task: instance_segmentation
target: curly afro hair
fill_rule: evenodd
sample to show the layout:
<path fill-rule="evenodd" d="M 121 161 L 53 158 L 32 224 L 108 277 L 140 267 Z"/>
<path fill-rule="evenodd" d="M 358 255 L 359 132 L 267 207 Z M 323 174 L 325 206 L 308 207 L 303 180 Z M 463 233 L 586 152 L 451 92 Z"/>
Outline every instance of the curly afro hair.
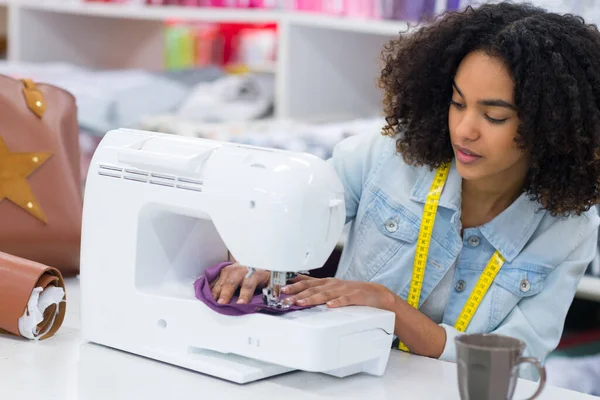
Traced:
<path fill-rule="evenodd" d="M 553 215 L 579 215 L 599 202 L 600 150 L 600 34 L 596 26 L 587 24 L 582 18 L 571 15 L 559 15 L 528 4 L 499 3 L 467 8 L 462 12 L 445 13 L 434 21 L 390 42 L 383 50 L 384 67 L 379 81 L 384 93 L 384 112 L 386 123 L 383 134 L 396 138 L 397 149 L 407 163 L 436 168 L 454 157 L 449 135 L 448 114 L 454 76 L 461 61 L 469 53 L 478 50 L 503 60 L 515 82 L 514 98 L 520 123 L 516 140 L 519 146 L 530 153 L 530 164 L 523 191 Z"/>

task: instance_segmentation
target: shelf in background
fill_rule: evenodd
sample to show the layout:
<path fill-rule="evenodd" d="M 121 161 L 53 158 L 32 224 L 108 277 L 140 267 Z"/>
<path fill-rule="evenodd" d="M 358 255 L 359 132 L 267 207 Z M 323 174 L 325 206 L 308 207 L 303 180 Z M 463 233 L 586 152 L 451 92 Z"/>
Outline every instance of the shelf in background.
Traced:
<path fill-rule="evenodd" d="M 305 12 L 299 12 L 286 15 L 292 23 L 302 26 L 345 31 L 349 32 L 364 33 L 388 36 L 395 36 L 402 32 L 406 32 L 410 25 L 405 21 L 387 20 L 366 19 L 351 17 L 335 16 L 316 14 Z"/>
<path fill-rule="evenodd" d="M 70 2 L 42 3 L 31 1 L 14 3 L 23 9 L 44 11 L 57 13 L 126 19 L 155 20 L 159 21 L 173 19 L 202 21 L 237 22 L 274 22 L 279 20 L 281 16 L 280 12 L 264 10 L 186 7 L 172 6 L 146 6 L 122 4 Z M 4 1 L 11 2 L 11 0 L 0 0 Z"/>
<path fill-rule="evenodd" d="M 301 26 L 389 36 L 394 36 L 408 28 L 409 24 L 403 21 L 381 20 L 372 20 L 353 17 L 333 16 L 307 12 L 286 12 L 273 10 L 251 9 L 187 7 L 173 6 L 144 6 L 136 5 L 74 2 L 43 2 L 28 0 L 17 2 L 13 0 L 0 0 L 0 4 L 11 3 L 24 9 L 75 15 L 83 15 L 110 18 L 163 21 L 172 19 L 179 20 L 231 22 L 288 22 Z"/>

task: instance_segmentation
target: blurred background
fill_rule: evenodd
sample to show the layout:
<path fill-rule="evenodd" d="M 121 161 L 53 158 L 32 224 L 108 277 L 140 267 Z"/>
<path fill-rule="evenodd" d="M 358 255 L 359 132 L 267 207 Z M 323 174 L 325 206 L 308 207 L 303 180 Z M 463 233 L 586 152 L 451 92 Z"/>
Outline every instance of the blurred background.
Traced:
<path fill-rule="evenodd" d="M 476 2 L 456 0 L 0 0 L 0 74 L 55 84 L 70 91 L 77 98 L 82 181 L 84 186 L 89 159 L 105 132 L 118 127 L 127 127 L 309 152 L 327 159 L 337 141 L 356 133 L 381 130 L 381 96 L 377 84 L 382 46 L 399 33 L 446 10 L 456 10 Z M 582 282 L 568 317 L 563 340 L 548 362 L 550 383 L 600 396 L 600 260 L 594 260 Z M 532 0 L 533 3 L 561 13 L 573 12 L 593 23 L 600 23 L 600 0 Z M 343 244 L 343 240 L 326 265 L 317 275 L 333 275 Z"/>

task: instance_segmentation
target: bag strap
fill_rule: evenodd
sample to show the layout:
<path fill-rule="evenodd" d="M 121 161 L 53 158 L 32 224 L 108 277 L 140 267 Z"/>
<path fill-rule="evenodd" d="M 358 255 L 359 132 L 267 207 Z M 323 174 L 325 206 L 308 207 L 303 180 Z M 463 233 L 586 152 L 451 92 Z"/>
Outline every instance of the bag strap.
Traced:
<path fill-rule="evenodd" d="M 39 118 L 41 119 L 46 109 L 46 103 L 44 97 L 42 93 L 36 86 L 32 79 L 20 79 L 24 86 L 23 91 L 24 96 L 29 109 Z"/>

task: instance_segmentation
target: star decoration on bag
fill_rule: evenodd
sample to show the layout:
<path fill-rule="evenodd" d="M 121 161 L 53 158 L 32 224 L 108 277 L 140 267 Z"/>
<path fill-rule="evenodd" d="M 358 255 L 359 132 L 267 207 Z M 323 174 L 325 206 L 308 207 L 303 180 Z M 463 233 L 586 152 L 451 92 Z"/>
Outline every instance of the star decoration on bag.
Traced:
<path fill-rule="evenodd" d="M 0 137 L 0 203 L 7 199 L 23 209 L 39 220 L 45 223 L 47 222 L 46 217 L 32 190 L 27 178 L 51 157 L 51 153 L 22 153 L 10 152 L 2 137 Z"/>

